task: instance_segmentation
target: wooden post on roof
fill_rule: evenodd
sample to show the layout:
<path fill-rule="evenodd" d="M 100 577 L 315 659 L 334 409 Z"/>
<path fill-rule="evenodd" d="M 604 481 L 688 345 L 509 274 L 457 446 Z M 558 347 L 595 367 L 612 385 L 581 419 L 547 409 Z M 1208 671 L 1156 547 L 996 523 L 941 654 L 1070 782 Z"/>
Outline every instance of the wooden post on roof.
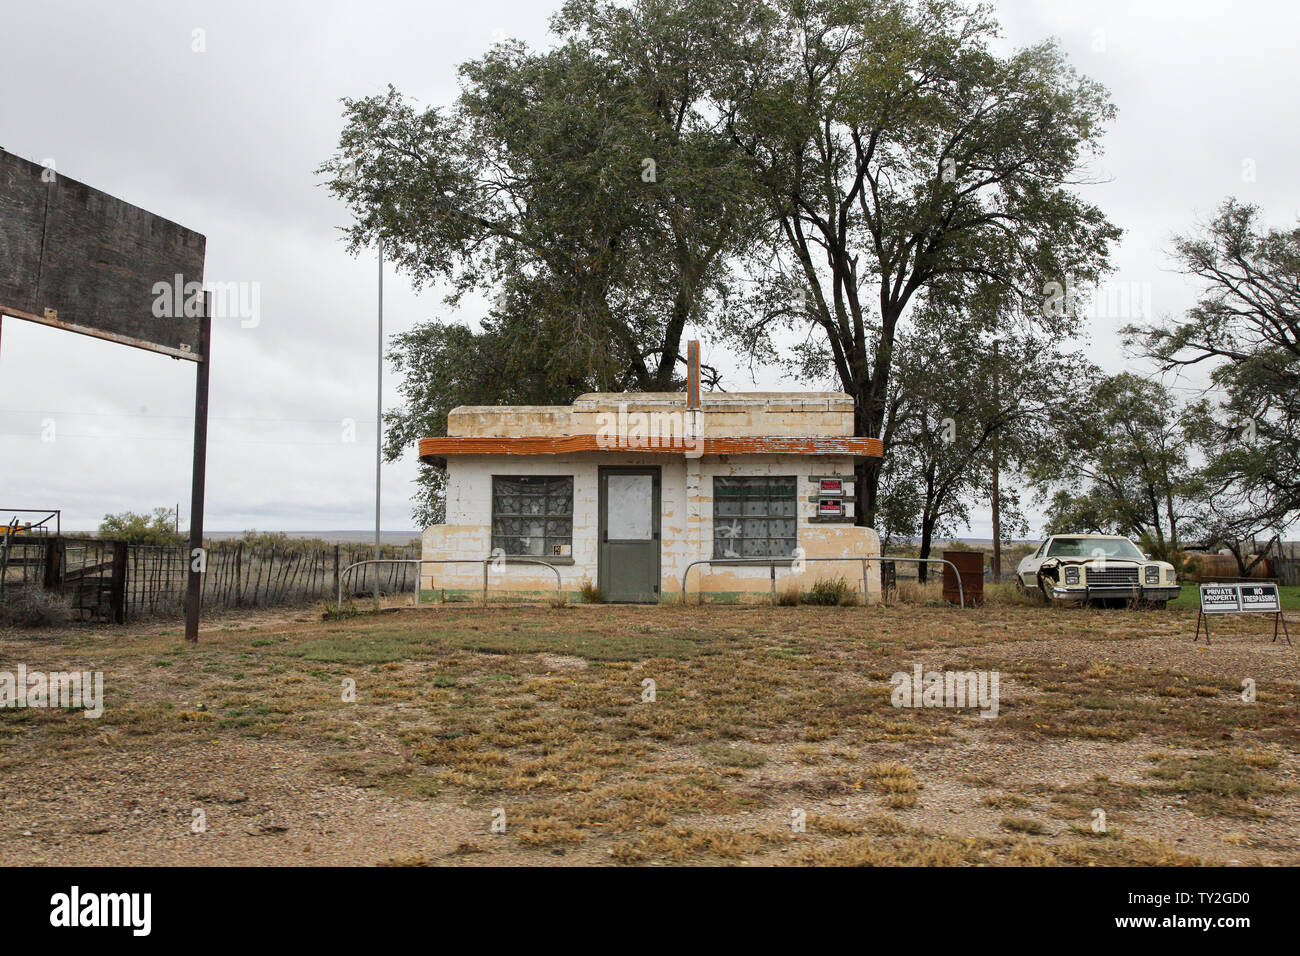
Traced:
<path fill-rule="evenodd" d="M 700 344 L 698 340 L 688 341 L 687 354 L 688 373 L 687 380 L 687 409 L 694 410 L 701 408 L 700 393 Z"/>

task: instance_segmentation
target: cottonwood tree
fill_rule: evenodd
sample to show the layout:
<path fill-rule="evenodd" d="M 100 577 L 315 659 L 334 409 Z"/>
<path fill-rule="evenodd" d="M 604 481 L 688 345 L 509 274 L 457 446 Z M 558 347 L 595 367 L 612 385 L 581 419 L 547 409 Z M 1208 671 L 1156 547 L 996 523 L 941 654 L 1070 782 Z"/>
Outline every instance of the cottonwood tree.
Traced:
<path fill-rule="evenodd" d="M 890 454 L 887 418 L 901 325 L 914 296 L 936 282 L 958 291 L 980 284 L 996 284 L 1049 334 L 1063 335 L 1074 326 L 1073 310 L 1052 308 L 1071 286 L 1094 283 L 1107 267 L 1109 247 L 1121 231 L 1076 191 L 1114 109 L 1103 86 L 1077 74 L 1054 43 L 1044 42 L 1002 57 L 989 48 L 998 28 L 986 6 L 968 7 L 953 0 L 769 0 L 762 86 L 735 103 L 732 133 L 767 201 L 767 245 L 753 261 L 758 277 L 746 307 L 730 314 L 730 329 L 737 342 L 766 358 L 778 358 L 772 335 L 788 327 L 806 331 L 809 338 L 785 362 L 792 373 L 815 377 L 829 370 L 856 402 L 855 434 L 882 437 Z M 865 525 L 875 521 L 881 464 L 875 460 L 859 467 L 857 514 Z"/>
<path fill-rule="evenodd" d="M 589 4 L 569 4 L 552 26 L 564 38 L 558 49 L 538 54 L 517 43 L 500 44 L 482 58 L 460 66 L 463 93 L 452 107 L 417 109 L 392 87 L 384 94 L 345 102 L 345 122 L 337 154 L 321 167 L 329 188 L 349 205 L 355 219 L 346 236 L 354 252 L 382 237 L 387 255 L 418 283 L 448 282 L 453 305 L 471 289 L 496 295 L 508 290 L 534 323 L 566 344 L 552 362 L 605 389 L 664 389 L 674 384 L 683 331 L 689 322 L 706 322 L 719 284 L 726 281 L 725 263 L 753 221 L 743 169 L 702 77 L 729 72 L 734 47 L 692 27 L 691 9 L 727 9 L 726 3 L 646 4 L 652 13 L 605 11 L 598 17 Z"/>
<path fill-rule="evenodd" d="M 1204 519 L 1207 544 L 1230 547 L 1245 573 L 1242 542 L 1261 535 L 1274 538 L 1300 514 L 1300 228 L 1284 229 L 1263 228 L 1259 208 L 1230 199 L 1197 232 L 1177 238 L 1172 253 L 1181 271 L 1200 280 L 1203 289 L 1196 305 L 1182 316 L 1126 330 L 1128 342 L 1167 371 L 1209 366 L 1211 381 L 1224 395 L 1212 408 L 1207 402 L 1197 436 L 1206 458 Z"/>
<path fill-rule="evenodd" d="M 753 32 L 746 9 L 724 2 L 689 0 L 675 3 L 643 3 L 630 10 L 578 2 L 567 4 L 551 24 L 560 45 L 545 53 L 507 42 L 461 67 L 462 93 L 449 107 L 418 108 L 391 87 L 383 94 L 344 101 L 344 124 L 337 153 L 318 170 L 354 215 L 346 237 L 353 252 L 382 239 L 387 257 L 419 284 L 446 283 L 451 306 L 473 292 L 487 295 L 495 304 L 477 332 L 467 333 L 434 321 L 395 341 L 398 372 L 418 377 L 404 391 L 408 405 L 389 415 L 388 457 L 400 456 L 416 433 L 439 434 L 448 408 L 468 402 L 567 402 L 584 391 L 662 391 L 677 387 L 686 326 L 708 327 L 731 278 L 728 262 L 760 221 L 743 159 L 736 153 L 710 81 L 732 91 L 751 83 L 744 39 Z M 436 506 L 436 476 L 425 471 L 426 502 Z M 420 364 L 432 358 L 441 364 L 420 377 Z"/>
<path fill-rule="evenodd" d="M 919 538 L 920 558 L 930 557 L 934 539 L 968 528 L 971 505 L 991 501 L 994 442 L 1004 480 L 1057 456 L 1062 412 L 1083 388 L 1092 366 L 1074 355 L 1061 353 L 1053 342 L 1033 332 L 1032 324 L 995 321 L 1005 303 L 987 293 L 965 302 L 929 294 L 917 309 L 911 326 L 897 339 L 898 358 L 886 412 L 885 434 L 890 436 L 891 451 L 882 470 L 880 518 L 887 534 Z M 1003 538 L 1028 531 L 1015 488 L 1003 485 L 998 494 L 1003 506 Z M 997 335 L 996 348 L 989 328 L 1011 327 Z"/>
<path fill-rule="evenodd" d="M 1185 542 L 1197 539 L 1205 483 L 1194 462 L 1198 434 L 1195 410 L 1181 407 L 1170 391 L 1159 382 L 1128 372 L 1100 378 L 1093 387 L 1078 394 L 1069 415 L 1061 417 L 1061 448 L 1051 461 L 1043 461 L 1036 470 L 1040 488 L 1046 493 L 1053 489 L 1046 515 L 1046 533 L 1094 532 L 1118 534 L 1141 539 L 1152 554 L 1168 561 Z"/>

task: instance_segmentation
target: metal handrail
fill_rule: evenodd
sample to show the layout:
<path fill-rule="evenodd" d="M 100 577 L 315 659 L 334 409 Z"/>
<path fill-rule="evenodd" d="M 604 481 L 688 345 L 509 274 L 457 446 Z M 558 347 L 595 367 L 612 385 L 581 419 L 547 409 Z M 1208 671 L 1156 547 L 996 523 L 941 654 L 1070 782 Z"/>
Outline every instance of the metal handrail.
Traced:
<path fill-rule="evenodd" d="M 867 561 L 890 561 L 910 563 L 941 563 L 953 568 L 958 586 L 960 608 L 965 609 L 964 592 L 959 571 L 951 561 L 939 558 L 911 558 L 844 556 L 839 557 L 763 558 L 718 558 L 697 560 L 688 564 L 682 575 L 682 603 L 686 604 L 687 596 L 686 585 L 689 571 L 698 565 L 727 564 L 766 564 L 770 567 L 772 601 L 776 602 L 775 580 L 777 563 L 788 564 L 823 561 L 828 562 L 839 562 L 858 561 L 862 562 L 863 589 L 864 603 L 868 597 L 867 576 Z M 703 604 L 703 591 L 699 602 Z"/>
<path fill-rule="evenodd" d="M 421 566 L 425 564 L 483 564 L 483 604 L 487 603 L 489 569 L 492 562 L 502 560 L 506 563 L 519 564 L 533 564 L 547 567 L 557 575 L 557 597 L 562 591 L 562 578 L 558 568 L 544 561 L 524 557 L 508 556 L 503 559 L 499 556 L 490 556 L 482 559 L 370 559 L 351 564 L 340 573 L 338 585 L 337 606 L 341 608 L 342 602 L 344 580 L 351 571 L 358 567 L 374 564 L 415 564 Z M 420 590 L 420 576 L 417 569 L 412 606 L 419 606 Z"/>

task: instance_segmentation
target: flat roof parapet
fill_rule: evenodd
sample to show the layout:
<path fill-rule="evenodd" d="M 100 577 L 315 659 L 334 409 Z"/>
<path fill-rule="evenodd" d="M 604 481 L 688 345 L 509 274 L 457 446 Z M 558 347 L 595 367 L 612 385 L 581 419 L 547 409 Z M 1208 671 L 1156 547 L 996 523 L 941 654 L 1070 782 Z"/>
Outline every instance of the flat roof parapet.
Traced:
<path fill-rule="evenodd" d="M 837 448 L 844 454 L 873 455 L 880 453 L 868 438 L 841 444 L 841 439 L 854 439 L 853 399 L 841 392 L 781 392 L 707 393 L 702 396 L 698 419 L 682 393 L 630 393 L 586 393 L 569 406 L 459 406 L 449 412 L 447 438 L 472 442 L 484 439 L 508 440 L 512 449 L 501 453 L 530 453 L 521 451 L 541 439 L 550 452 L 586 450 L 596 438 L 614 433 L 693 436 L 717 448 L 734 439 L 761 439 L 772 442 L 768 454 L 780 447 L 815 454 L 813 447 Z M 433 439 L 428 447 L 422 443 L 421 456 L 455 452 L 453 443 Z M 609 448 L 608 440 L 598 447 Z"/>

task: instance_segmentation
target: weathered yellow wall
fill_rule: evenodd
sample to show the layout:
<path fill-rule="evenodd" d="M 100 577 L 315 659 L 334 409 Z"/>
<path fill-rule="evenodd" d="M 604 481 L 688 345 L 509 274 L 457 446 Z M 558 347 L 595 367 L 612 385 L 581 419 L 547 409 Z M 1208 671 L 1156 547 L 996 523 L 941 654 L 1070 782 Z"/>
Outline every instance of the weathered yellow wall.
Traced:
<path fill-rule="evenodd" d="M 582 434 L 597 434 L 602 425 L 623 406 L 626 413 L 686 415 L 685 397 L 678 393 L 592 393 L 578 397 L 573 406 L 464 406 L 451 410 L 448 419 L 448 435 L 456 437 L 557 437 Z M 789 393 L 707 393 L 702 396 L 702 437 L 848 437 L 853 435 L 853 404 L 847 394 L 831 392 Z"/>
<path fill-rule="evenodd" d="M 484 558 L 491 550 L 491 487 L 493 475 L 573 475 L 574 481 L 572 564 L 559 566 L 562 591 L 575 592 L 585 579 L 598 584 L 598 478 L 600 465 L 653 465 L 661 467 L 661 599 L 680 594 L 682 575 L 692 561 L 713 556 L 713 478 L 720 476 L 760 475 L 797 477 L 797 543 L 809 558 L 853 556 L 879 558 L 879 540 L 874 530 L 851 525 L 810 522 L 817 506 L 807 498 L 816 492 L 809 476 L 852 473 L 852 460 L 830 456 L 767 455 L 709 456 L 699 458 L 643 453 L 601 452 L 559 456 L 455 456 L 448 461 L 447 523 L 425 530 L 424 558 Z M 765 600 L 771 589 L 768 565 L 703 565 L 690 570 L 687 593 L 737 594 Z M 803 570 L 777 566 L 777 591 L 796 583 L 804 591 L 819 578 L 844 577 L 855 589 L 862 590 L 861 561 L 839 562 L 807 562 Z M 490 573 L 489 590 L 495 592 L 554 591 L 555 573 L 535 565 L 508 564 Z M 426 589 L 476 590 L 482 587 L 482 565 L 425 565 L 421 585 Z M 879 589 L 878 563 L 869 563 L 869 597 L 875 600 Z"/>

